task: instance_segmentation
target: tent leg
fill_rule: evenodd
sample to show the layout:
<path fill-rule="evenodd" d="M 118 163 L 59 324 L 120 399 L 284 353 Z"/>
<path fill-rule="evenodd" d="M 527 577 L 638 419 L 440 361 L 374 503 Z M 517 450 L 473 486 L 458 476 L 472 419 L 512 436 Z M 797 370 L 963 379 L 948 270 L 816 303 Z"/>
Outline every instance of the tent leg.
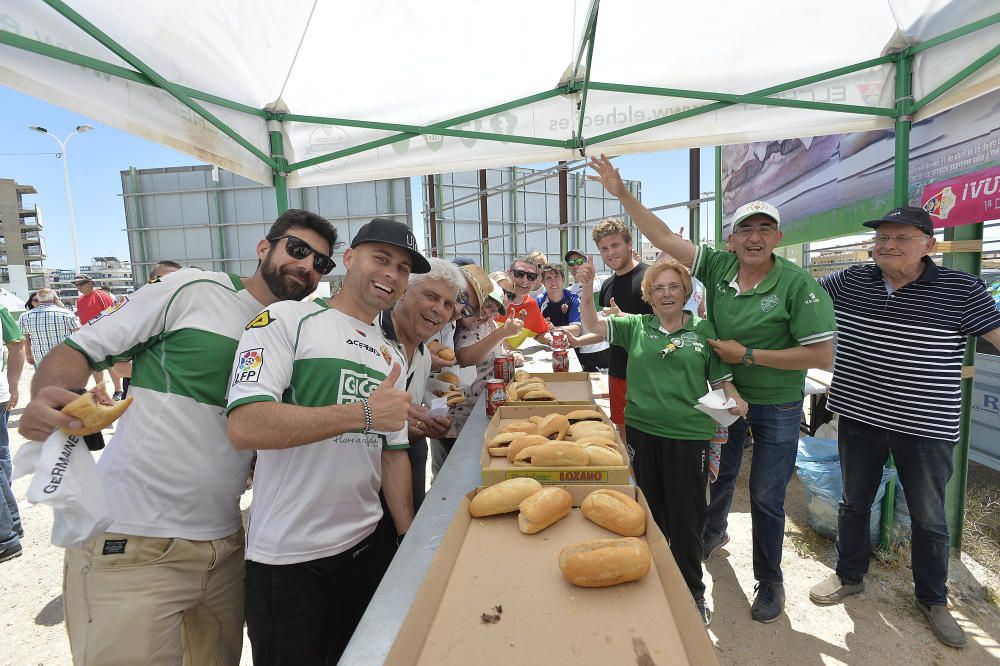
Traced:
<path fill-rule="evenodd" d="M 720 249 L 725 246 L 725 240 L 723 236 L 722 180 L 722 146 L 715 146 L 715 209 L 714 213 L 715 237 L 715 248 Z"/>
<path fill-rule="evenodd" d="M 701 197 L 700 190 L 700 148 L 693 148 L 689 150 L 689 200 L 695 202 Z M 700 229 L 700 203 L 691 203 L 689 210 L 689 229 L 691 242 L 697 246 L 700 245 L 701 232 Z"/>
<path fill-rule="evenodd" d="M 276 197 L 277 211 L 279 216 L 288 210 L 287 167 L 287 161 L 284 156 L 283 145 L 283 136 L 280 130 L 280 125 L 278 121 L 270 120 L 268 124 L 271 156 L 279 166 L 274 170 L 273 179 Z"/>

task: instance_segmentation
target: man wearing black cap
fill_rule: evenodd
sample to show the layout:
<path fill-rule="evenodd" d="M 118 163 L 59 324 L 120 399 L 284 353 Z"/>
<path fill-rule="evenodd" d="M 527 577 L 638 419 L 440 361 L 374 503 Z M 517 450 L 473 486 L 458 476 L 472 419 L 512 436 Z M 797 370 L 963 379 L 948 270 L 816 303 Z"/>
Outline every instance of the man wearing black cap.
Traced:
<path fill-rule="evenodd" d="M 569 339 L 583 370 L 589 372 L 609 369 L 609 344 L 602 336 L 581 330 L 580 336 L 570 335 Z M 581 250 L 571 249 L 565 254 L 564 258 L 574 282 L 566 289 L 580 299 L 583 285 L 575 279 L 578 271 L 587 262 L 587 257 Z M 593 288 L 595 295 L 595 303 L 599 302 L 599 295 L 604 279 L 595 275 Z"/>
<path fill-rule="evenodd" d="M 810 590 L 810 598 L 819 605 L 833 604 L 864 590 L 871 549 L 869 530 L 870 512 L 889 452 L 893 454 L 912 519 L 912 568 L 917 605 L 941 643 L 954 647 L 965 646 L 965 634 L 946 609 L 949 538 L 944 502 L 946 484 L 952 472 L 952 450 L 959 437 L 961 375 L 966 339 L 969 335 L 981 336 L 1000 348 L 1000 314 L 982 281 L 966 272 L 935 265 L 929 256 L 936 245 L 931 217 L 923 208 L 901 207 L 863 225 L 874 228 L 873 263 L 854 266 L 819 280 L 833 298 L 839 332 L 828 409 L 840 415 L 838 432 L 844 496 L 839 508 L 836 572 Z"/>
<path fill-rule="evenodd" d="M 406 419 L 411 397 L 406 390 L 407 363 L 396 346 L 385 339 L 375 319 L 403 296 L 410 273 L 428 273 L 430 264 L 417 250 L 415 237 L 405 224 L 380 217 L 361 227 L 344 256 L 346 271 L 342 290 L 328 302 L 280 302 L 263 311 L 245 329 L 234 365 L 228 396 L 229 434 L 235 449 L 258 451 L 246 555 L 246 616 L 255 664 L 336 664 L 377 586 L 389 555 L 375 530 L 383 514 L 378 491 L 383 493 L 398 535 L 405 535 L 414 514 Z"/>

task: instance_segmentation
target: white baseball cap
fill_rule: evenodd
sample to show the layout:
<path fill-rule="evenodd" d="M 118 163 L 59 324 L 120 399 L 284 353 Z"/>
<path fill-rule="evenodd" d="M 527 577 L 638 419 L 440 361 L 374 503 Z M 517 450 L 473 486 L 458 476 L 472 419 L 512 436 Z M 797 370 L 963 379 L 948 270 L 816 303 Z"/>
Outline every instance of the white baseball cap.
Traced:
<path fill-rule="evenodd" d="M 756 215 L 764 215 L 773 219 L 776 225 L 780 225 L 780 217 L 777 208 L 767 202 L 758 200 L 740 206 L 736 211 L 733 218 L 732 224 L 733 228 L 749 217 Z"/>

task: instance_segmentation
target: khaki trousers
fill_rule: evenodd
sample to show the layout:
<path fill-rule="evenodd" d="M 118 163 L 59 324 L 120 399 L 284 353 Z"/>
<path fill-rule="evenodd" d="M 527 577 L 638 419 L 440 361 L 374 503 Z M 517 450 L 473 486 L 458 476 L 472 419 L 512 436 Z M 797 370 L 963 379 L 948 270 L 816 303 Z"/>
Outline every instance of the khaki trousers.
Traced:
<path fill-rule="evenodd" d="M 238 666 L 242 647 L 244 616 L 244 535 L 242 529 L 226 538 L 210 541 L 197 541 L 106 533 L 87 543 L 80 549 L 66 549 L 64 568 L 64 593 L 66 625 L 75 666 L 137 666 L 141 665 L 198 666 Z"/>

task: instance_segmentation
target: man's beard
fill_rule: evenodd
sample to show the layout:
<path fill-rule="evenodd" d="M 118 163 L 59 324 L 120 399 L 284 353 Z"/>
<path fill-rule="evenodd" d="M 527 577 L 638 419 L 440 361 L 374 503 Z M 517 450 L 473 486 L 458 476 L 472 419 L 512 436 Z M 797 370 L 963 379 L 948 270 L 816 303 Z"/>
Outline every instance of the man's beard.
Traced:
<path fill-rule="evenodd" d="M 261 263 L 261 274 L 265 283 L 274 296 L 279 300 L 292 300 L 299 301 L 311 294 L 315 287 L 307 277 L 303 276 L 307 283 L 301 286 L 286 279 L 280 268 L 273 268 L 269 256 Z"/>

